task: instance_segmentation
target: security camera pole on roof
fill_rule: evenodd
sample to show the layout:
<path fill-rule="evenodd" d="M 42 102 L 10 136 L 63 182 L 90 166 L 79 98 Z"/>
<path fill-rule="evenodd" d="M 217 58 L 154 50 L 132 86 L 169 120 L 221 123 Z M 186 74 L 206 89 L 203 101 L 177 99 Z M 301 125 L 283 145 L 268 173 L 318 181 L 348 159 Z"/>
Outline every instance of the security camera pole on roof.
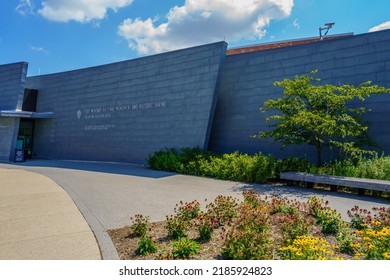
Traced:
<path fill-rule="evenodd" d="M 320 40 L 323 40 L 323 37 L 327 35 L 329 31 L 335 24 L 334 22 L 330 23 L 326 23 L 325 25 L 326 27 L 321 28 L 321 27 L 319 28 Z M 325 34 L 322 34 L 323 30 L 324 31 L 326 30 Z"/>

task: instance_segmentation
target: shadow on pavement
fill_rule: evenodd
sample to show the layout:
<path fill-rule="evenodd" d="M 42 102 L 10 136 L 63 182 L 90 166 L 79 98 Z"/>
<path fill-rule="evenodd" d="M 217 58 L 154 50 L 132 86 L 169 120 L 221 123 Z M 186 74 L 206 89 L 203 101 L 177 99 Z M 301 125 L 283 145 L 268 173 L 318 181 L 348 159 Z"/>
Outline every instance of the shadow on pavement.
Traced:
<path fill-rule="evenodd" d="M 27 161 L 18 163 L 6 162 L 0 162 L 6 165 L 16 167 L 34 167 L 57 168 L 80 170 L 94 172 L 106 173 L 122 175 L 139 176 L 139 177 L 152 178 L 158 179 L 176 175 L 176 173 L 167 172 L 154 170 L 149 169 L 144 166 L 138 164 L 122 163 L 98 162 L 81 161 L 53 160 L 27 160 Z"/>

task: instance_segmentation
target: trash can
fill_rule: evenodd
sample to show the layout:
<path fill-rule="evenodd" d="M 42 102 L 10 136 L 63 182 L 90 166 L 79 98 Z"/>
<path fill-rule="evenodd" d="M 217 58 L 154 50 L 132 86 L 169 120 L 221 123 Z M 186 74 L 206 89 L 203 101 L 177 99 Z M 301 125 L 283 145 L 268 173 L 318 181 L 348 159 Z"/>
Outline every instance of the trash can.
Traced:
<path fill-rule="evenodd" d="M 14 161 L 17 162 L 24 162 L 24 150 L 17 150 L 19 149 L 15 150 L 15 157 Z"/>

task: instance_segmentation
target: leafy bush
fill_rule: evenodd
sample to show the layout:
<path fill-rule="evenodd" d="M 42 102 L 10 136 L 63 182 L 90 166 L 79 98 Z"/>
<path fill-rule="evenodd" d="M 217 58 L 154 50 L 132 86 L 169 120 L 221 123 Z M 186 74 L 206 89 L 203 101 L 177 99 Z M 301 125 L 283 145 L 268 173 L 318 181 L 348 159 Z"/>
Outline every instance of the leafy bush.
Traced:
<path fill-rule="evenodd" d="M 176 207 L 174 210 L 175 214 L 185 220 L 190 220 L 196 218 L 200 213 L 200 204 L 198 201 L 194 200 L 195 201 L 183 203 L 181 200 L 180 205 L 176 205 Z"/>
<path fill-rule="evenodd" d="M 368 225 L 372 219 L 370 211 L 368 211 L 365 209 L 360 209 L 357 205 L 347 212 L 347 213 L 349 217 L 351 220 L 351 226 L 356 229 L 363 229 L 368 227 Z"/>
<path fill-rule="evenodd" d="M 343 225 L 343 220 L 342 222 L 341 215 L 334 210 L 327 206 L 327 202 L 323 206 L 323 201 L 313 196 L 308 202 L 310 209 L 311 213 L 315 219 L 316 223 L 321 226 L 322 233 L 327 234 L 337 234 Z"/>
<path fill-rule="evenodd" d="M 155 243 L 152 239 L 151 237 L 141 237 L 139 241 L 137 250 L 136 251 L 137 254 L 146 255 L 150 254 L 149 253 L 156 253 L 158 248 Z"/>
<path fill-rule="evenodd" d="M 296 172 L 308 172 L 313 166 L 306 158 L 290 157 L 289 157 L 285 159 L 279 159 L 277 160 L 276 173 L 278 174 L 281 172 L 295 171 Z"/>
<path fill-rule="evenodd" d="M 152 155 L 150 155 L 147 159 L 147 166 L 152 169 L 177 172 L 180 168 L 180 159 L 175 149 L 171 148 L 172 149 L 161 150 L 156 152 Z"/>
<path fill-rule="evenodd" d="M 321 225 L 321 229 L 322 233 L 327 234 L 337 234 L 342 224 L 341 215 L 334 210 L 328 209 L 322 209 L 317 212 L 316 219 L 316 223 L 320 225 Z"/>
<path fill-rule="evenodd" d="M 362 157 L 353 159 L 343 159 L 332 162 L 320 167 L 312 164 L 305 158 L 291 157 L 284 159 L 276 159 L 271 155 L 266 155 L 259 153 L 251 156 L 237 152 L 219 155 L 208 151 L 203 151 L 197 147 L 195 148 L 183 148 L 179 151 L 172 149 L 167 149 L 158 151 L 148 157 L 147 164 L 149 168 L 199 176 L 211 177 L 226 180 L 231 180 L 252 183 L 264 183 L 279 178 L 280 172 L 292 171 L 352 177 L 357 177 L 373 179 L 390 180 L 390 156 L 384 156 L 368 158 Z"/>
<path fill-rule="evenodd" d="M 299 202 L 297 206 L 295 201 L 292 202 L 285 197 L 281 198 L 274 196 L 271 198 L 271 205 L 272 207 L 271 214 L 280 213 L 287 214 L 291 214 L 289 215 L 295 214 L 299 212 Z"/>
<path fill-rule="evenodd" d="M 230 196 L 224 196 L 220 195 L 215 198 L 214 202 L 207 205 L 206 207 L 209 211 L 213 218 L 214 216 L 218 222 L 218 226 L 224 225 L 237 215 L 237 200 Z"/>
<path fill-rule="evenodd" d="M 149 220 L 151 219 L 147 216 L 145 216 L 138 214 L 133 217 L 130 219 L 134 222 L 133 223 L 130 228 L 132 236 L 133 235 L 139 237 L 144 237 L 148 230 Z"/>
<path fill-rule="evenodd" d="M 263 183 L 271 179 L 277 178 L 276 168 L 277 164 L 276 160 L 271 155 L 267 156 L 260 153 L 253 156 L 236 152 L 229 154 L 218 155 L 211 152 L 202 151 L 198 148 L 182 148 L 179 152 L 174 149 L 167 149 L 158 151 L 151 155 L 147 159 L 147 167 L 159 170 L 172 171 L 192 175 L 212 177 L 220 179 L 250 182 L 255 183 Z"/>
<path fill-rule="evenodd" d="M 179 239 L 183 237 L 187 236 L 188 227 L 190 226 L 190 222 L 186 219 L 181 218 L 183 217 L 173 216 L 169 216 L 171 217 L 167 217 L 166 222 L 167 220 L 166 228 L 168 231 L 168 237 L 171 239 Z"/>
<path fill-rule="evenodd" d="M 222 254 L 225 259 L 240 260 L 251 260 L 270 259 L 272 255 L 272 249 L 268 222 L 269 216 L 268 211 L 264 208 L 259 206 L 254 208 L 249 204 L 244 203 L 240 205 L 238 217 L 235 220 L 230 229 L 226 234 L 225 245 L 222 250 Z"/>
<path fill-rule="evenodd" d="M 283 239 L 283 243 L 287 244 L 294 240 L 299 236 L 307 235 L 309 232 L 309 226 L 311 225 L 311 221 L 306 218 L 306 217 L 301 214 L 303 213 L 296 213 L 292 214 L 284 214 L 284 218 L 282 222 L 281 223 L 281 227 Z"/>
<path fill-rule="evenodd" d="M 261 202 L 261 198 L 259 194 L 256 191 L 250 190 L 246 191 L 243 191 L 244 203 L 246 203 L 250 205 L 254 208 L 258 207 L 259 206 Z"/>
<path fill-rule="evenodd" d="M 380 157 L 376 157 L 368 160 L 366 159 L 360 159 L 356 167 L 356 177 L 366 178 L 370 178 L 384 180 L 390 180 L 390 157 L 387 157 L 384 156 Z"/>
<path fill-rule="evenodd" d="M 211 239 L 212 233 L 216 227 L 217 228 L 220 225 L 217 217 L 210 210 L 206 212 L 199 215 L 196 220 L 195 225 L 197 227 L 199 235 L 199 239 L 202 241 L 207 241 Z"/>
<path fill-rule="evenodd" d="M 200 245 L 195 241 L 188 239 L 184 238 L 180 238 L 178 241 L 172 242 L 173 249 L 172 254 L 175 259 L 180 258 L 188 258 L 189 256 L 197 254 L 200 248 Z"/>
<path fill-rule="evenodd" d="M 340 247 L 340 252 L 350 255 L 352 255 L 356 253 L 358 248 L 360 248 L 360 244 L 357 242 L 357 238 L 355 233 L 351 232 L 348 228 L 349 227 L 344 227 L 338 232 L 337 239 L 338 243 L 339 241 Z"/>

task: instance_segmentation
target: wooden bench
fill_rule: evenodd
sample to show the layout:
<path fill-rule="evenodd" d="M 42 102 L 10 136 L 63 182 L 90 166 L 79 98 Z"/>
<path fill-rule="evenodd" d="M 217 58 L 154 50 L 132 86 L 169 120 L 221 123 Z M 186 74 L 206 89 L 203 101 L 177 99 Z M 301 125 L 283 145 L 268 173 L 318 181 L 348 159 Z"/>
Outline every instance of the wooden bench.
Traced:
<path fill-rule="evenodd" d="M 337 186 L 349 187 L 358 189 L 358 195 L 362 195 L 364 193 L 364 189 L 373 190 L 379 191 L 390 192 L 390 181 L 360 178 L 327 175 L 311 174 L 307 173 L 295 172 L 285 172 L 280 174 L 280 179 L 291 181 L 298 181 L 308 183 L 315 183 L 319 184 L 330 185 L 332 191 L 337 191 Z"/>

